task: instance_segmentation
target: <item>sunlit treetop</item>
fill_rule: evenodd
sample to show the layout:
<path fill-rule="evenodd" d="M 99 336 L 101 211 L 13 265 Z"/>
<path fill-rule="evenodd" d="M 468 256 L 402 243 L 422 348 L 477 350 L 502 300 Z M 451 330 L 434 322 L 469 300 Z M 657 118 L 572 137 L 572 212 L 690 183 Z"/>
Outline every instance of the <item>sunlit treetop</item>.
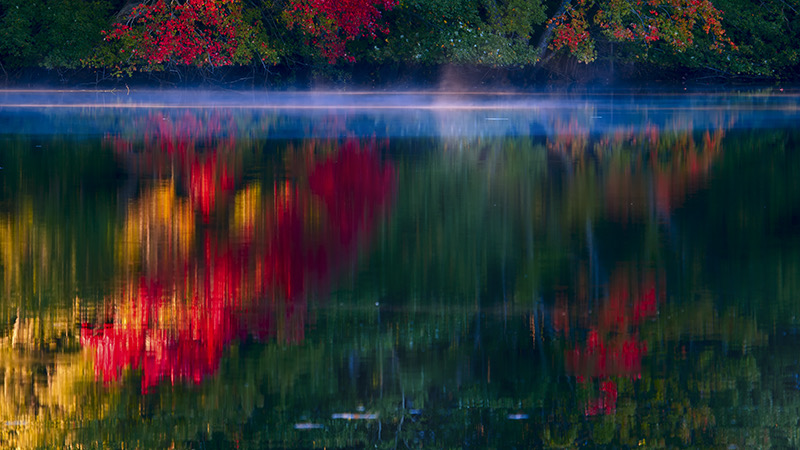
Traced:
<path fill-rule="evenodd" d="M 318 49 L 323 57 L 332 64 L 341 59 L 351 62 L 355 62 L 355 57 L 347 52 L 346 43 L 361 37 L 367 37 L 375 39 L 379 33 L 388 33 L 388 28 L 381 20 L 381 10 L 388 11 L 398 4 L 400 0 L 290 0 L 285 12 L 284 17 L 290 28 L 298 28 L 307 38 L 309 43 Z"/>
<path fill-rule="evenodd" d="M 696 32 L 701 31 L 713 37 L 711 47 L 720 52 L 726 49 L 737 49 L 736 45 L 726 36 L 722 24 L 722 13 L 708 0 L 573 0 L 565 2 L 563 12 L 549 20 L 555 34 L 549 48 L 555 50 L 566 49 L 581 62 L 591 62 L 596 58 L 595 41 L 594 36 L 598 30 L 609 40 L 619 42 L 638 42 L 648 46 L 661 42 L 679 51 L 683 51 L 694 44 Z"/>

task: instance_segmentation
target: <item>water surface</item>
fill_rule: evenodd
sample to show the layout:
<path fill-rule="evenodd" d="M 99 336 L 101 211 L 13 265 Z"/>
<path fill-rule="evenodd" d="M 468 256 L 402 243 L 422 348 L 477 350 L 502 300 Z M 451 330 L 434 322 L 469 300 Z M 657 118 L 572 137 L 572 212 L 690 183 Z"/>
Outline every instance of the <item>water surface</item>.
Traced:
<path fill-rule="evenodd" d="M 799 447 L 800 367 L 797 351 L 800 296 L 800 96 L 778 92 L 636 95 L 630 92 L 593 94 L 447 93 L 239 93 L 104 91 L 0 91 L 0 446 L 184 448 L 233 447 L 677 447 Z"/>

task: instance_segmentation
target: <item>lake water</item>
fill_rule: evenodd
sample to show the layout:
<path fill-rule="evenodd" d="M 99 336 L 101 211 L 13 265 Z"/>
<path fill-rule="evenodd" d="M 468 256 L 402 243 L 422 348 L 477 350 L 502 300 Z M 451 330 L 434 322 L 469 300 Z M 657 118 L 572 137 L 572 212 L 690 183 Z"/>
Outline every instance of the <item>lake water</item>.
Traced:
<path fill-rule="evenodd" d="M 118 91 L 0 91 L 0 447 L 216 448 L 633 447 L 791 448 L 800 444 L 800 95 L 784 92 L 554 94 L 153 92 Z"/>

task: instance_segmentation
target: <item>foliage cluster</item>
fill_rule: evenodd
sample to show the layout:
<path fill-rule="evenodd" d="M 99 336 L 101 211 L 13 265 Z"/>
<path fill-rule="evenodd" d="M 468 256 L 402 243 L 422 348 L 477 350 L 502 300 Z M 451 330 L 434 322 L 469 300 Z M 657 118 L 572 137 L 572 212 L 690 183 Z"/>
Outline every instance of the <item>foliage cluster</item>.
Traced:
<path fill-rule="evenodd" d="M 741 0 L 485 0 L 131 0 L 38 0 L 34 1 L 0 0 L 0 72 L 35 66 L 51 69 L 97 68 L 110 69 L 118 75 L 141 71 L 158 71 L 190 66 L 211 70 L 219 66 L 253 66 L 269 71 L 274 64 L 287 68 L 350 68 L 354 62 L 414 66 L 454 64 L 500 67 L 536 66 L 552 54 L 565 53 L 578 62 L 620 62 L 682 70 L 701 70 L 729 76 L 744 76 L 765 79 L 796 79 L 800 53 L 794 44 L 800 36 L 799 0 L 766 0 L 758 4 Z"/>
<path fill-rule="evenodd" d="M 597 1 L 593 0 L 576 0 L 574 5 L 570 2 L 566 3 L 565 11 L 550 20 L 555 29 L 555 37 L 550 46 L 555 49 L 566 48 L 582 62 L 591 62 L 596 58 L 595 43 L 596 32 L 589 33 L 592 28 L 586 16 L 593 16 L 593 23 L 603 36 L 611 41 L 622 42 L 639 42 L 645 50 L 657 42 L 680 51 L 684 51 L 693 45 L 698 28 L 711 37 L 709 48 L 720 52 L 727 49 L 736 50 L 736 45 L 726 36 L 722 24 L 722 13 L 708 0 L 654 0 L 630 2 L 622 0 Z"/>
<path fill-rule="evenodd" d="M 49 68 L 75 68 L 81 64 L 80 60 L 90 54 L 101 41 L 101 32 L 109 24 L 114 5 L 109 0 L 39 0 L 35 1 L 15 0 L 0 0 L 0 62 L 7 68 L 38 66 Z"/>
<path fill-rule="evenodd" d="M 307 38 L 307 42 L 317 48 L 321 55 L 333 65 L 340 57 L 350 62 L 355 62 L 355 57 L 347 52 L 346 44 L 362 36 L 367 36 L 373 39 L 377 38 L 378 33 L 387 34 L 389 30 L 385 25 L 379 23 L 381 12 L 376 6 L 381 6 L 383 10 L 388 11 L 398 4 L 398 0 L 343 0 L 339 1 L 301 0 L 291 0 L 289 6 L 284 15 L 289 28 L 297 27 Z"/>
<path fill-rule="evenodd" d="M 129 70 L 141 67 L 149 70 L 160 69 L 167 63 L 202 66 L 207 65 L 213 66 L 250 63 L 254 58 L 265 60 L 274 58 L 274 53 L 266 43 L 260 21 L 243 13 L 241 4 L 233 0 L 188 0 L 180 4 L 169 3 L 162 0 L 147 0 L 133 8 L 125 22 L 116 24 L 110 33 L 103 31 L 106 41 L 114 44 L 114 53 L 106 54 L 107 61 L 102 57 L 97 57 L 89 61 L 96 64 L 111 63 L 120 64 Z"/>

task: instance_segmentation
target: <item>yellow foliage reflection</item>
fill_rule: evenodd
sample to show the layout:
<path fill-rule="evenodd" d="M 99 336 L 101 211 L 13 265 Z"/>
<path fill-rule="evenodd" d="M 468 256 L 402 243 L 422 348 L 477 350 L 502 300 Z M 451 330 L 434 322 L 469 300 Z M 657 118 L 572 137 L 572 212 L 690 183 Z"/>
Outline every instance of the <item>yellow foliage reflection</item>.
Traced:
<path fill-rule="evenodd" d="M 134 200 L 128 205 L 126 218 L 119 245 L 119 257 L 124 266 L 133 267 L 143 261 L 145 267 L 151 267 L 177 260 L 184 261 L 190 253 L 195 231 L 195 218 L 193 208 L 188 200 L 178 197 L 173 180 L 169 179 L 146 189 L 140 197 Z"/>

